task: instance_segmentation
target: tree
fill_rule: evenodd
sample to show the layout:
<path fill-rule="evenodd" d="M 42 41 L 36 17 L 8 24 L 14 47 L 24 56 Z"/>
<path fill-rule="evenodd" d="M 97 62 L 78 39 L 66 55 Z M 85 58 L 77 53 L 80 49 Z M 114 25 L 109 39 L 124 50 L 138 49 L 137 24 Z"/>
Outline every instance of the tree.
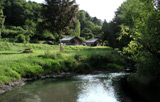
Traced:
<path fill-rule="evenodd" d="M 94 36 L 92 32 L 89 28 L 84 28 L 81 33 L 81 37 L 85 37 L 83 38 L 88 39 L 94 38 Z"/>
<path fill-rule="evenodd" d="M 91 30 L 92 32 L 94 30 L 95 26 L 93 22 L 86 20 L 82 22 L 81 27 L 82 31 L 84 28 L 87 28 Z"/>
<path fill-rule="evenodd" d="M 82 22 L 86 20 L 85 12 L 86 13 L 84 10 L 80 10 L 79 13 L 79 14 L 78 18 L 80 22 Z"/>
<path fill-rule="evenodd" d="M 4 1 L 2 0 L 0 2 L 0 40 L 2 38 L 1 35 L 2 31 L 5 18 L 3 14 L 3 11 Z"/>
<path fill-rule="evenodd" d="M 129 42 L 128 47 L 125 47 L 124 50 L 125 54 L 130 55 L 129 58 L 133 59 L 137 63 L 137 67 L 139 67 L 138 71 L 140 75 L 149 76 L 156 76 L 158 79 L 158 77 L 160 74 L 159 68 L 160 64 L 160 20 L 159 15 L 160 17 L 160 13 L 159 11 L 155 6 L 153 2 L 156 2 L 153 0 L 147 0 L 149 1 L 143 0 L 129 0 L 122 4 L 121 9 L 121 14 L 118 16 L 121 17 L 123 19 L 123 23 L 121 26 L 122 36 L 127 35 L 129 35 L 132 39 L 130 43 Z"/>
<path fill-rule="evenodd" d="M 34 36 L 34 35 L 36 31 L 36 23 L 35 23 L 31 20 L 27 19 L 25 22 L 24 28 L 25 30 L 25 34 L 24 34 L 26 39 L 26 43 L 28 43 L 29 42 L 31 37 Z"/>
<path fill-rule="evenodd" d="M 20 26 L 24 25 L 25 21 L 24 7 L 22 6 L 25 4 L 25 0 L 5 0 L 4 3 L 5 1 L 4 10 L 4 15 L 6 15 L 6 20 L 5 24 L 10 25 L 16 26 Z"/>
<path fill-rule="evenodd" d="M 3 14 L 3 12 L 1 8 L 0 11 L 0 40 L 2 38 L 1 35 L 2 31 L 5 18 Z"/>
<path fill-rule="evenodd" d="M 76 19 L 78 12 L 78 5 L 76 5 L 75 0 L 71 1 L 72 0 L 44 0 L 47 2 L 43 5 L 42 10 L 43 22 L 44 28 L 49 30 L 50 31 L 54 34 L 55 34 L 55 32 L 59 35 L 60 47 L 61 45 L 61 39 L 60 41 L 62 34 L 65 34 L 69 29 L 69 28 Z"/>
<path fill-rule="evenodd" d="M 23 8 L 24 8 L 25 19 L 29 19 L 35 21 L 33 22 L 37 22 L 40 18 L 41 20 L 41 13 L 40 15 L 41 11 L 42 5 L 38 3 L 29 1 L 30 2 L 27 2 L 25 3 Z"/>
<path fill-rule="evenodd" d="M 103 31 L 103 41 L 107 40 L 108 41 L 108 45 L 111 47 L 115 48 L 118 47 L 117 39 L 118 35 L 115 33 L 117 33 L 116 30 L 116 24 L 112 21 L 108 23 L 105 21 L 104 21 L 102 29 Z"/>
<path fill-rule="evenodd" d="M 103 33 L 102 30 L 102 26 L 95 26 L 94 30 L 93 31 L 94 36 L 97 38 L 101 38 Z"/>
<path fill-rule="evenodd" d="M 102 25 L 102 21 L 96 17 L 93 17 L 93 23 L 96 25 L 101 26 Z"/>
<path fill-rule="evenodd" d="M 69 34 L 73 36 L 81 37 L 80 36 L 81 31 L 79 30 L 81 30 L 80 27 L 81 26 L 79 21 L 78 19 L 75 23 L 73 28 L 71 29 L 70 30 Z"/>

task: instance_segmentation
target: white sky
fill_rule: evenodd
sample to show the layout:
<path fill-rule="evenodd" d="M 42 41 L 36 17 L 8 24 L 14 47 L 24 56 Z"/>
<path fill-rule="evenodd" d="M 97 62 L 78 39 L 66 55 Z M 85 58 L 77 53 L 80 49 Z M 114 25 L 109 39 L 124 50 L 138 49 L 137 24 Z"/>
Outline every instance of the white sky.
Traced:
<path fill-rule="evenodd" d="M 76 0 L 77 4 L 78 4 L 80 9 L 82 9 L 86 11 L 93 17 L 95 17 L 95 16 L 99 19 L 104 20 L 105 18 L 108 22 L 112 20 L 114 16 L 114 14 L 118 7 L 125 1 L 127 0 Z M 30 1 L 35 1 L 39 3 L 41 3 L 45 1 L 43 0 L 32 0 Z"/>

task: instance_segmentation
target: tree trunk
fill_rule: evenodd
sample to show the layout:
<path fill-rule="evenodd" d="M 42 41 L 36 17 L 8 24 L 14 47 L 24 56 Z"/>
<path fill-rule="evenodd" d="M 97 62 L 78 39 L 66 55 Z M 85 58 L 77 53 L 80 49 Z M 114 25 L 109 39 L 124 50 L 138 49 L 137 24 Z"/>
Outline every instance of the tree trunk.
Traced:
<path fill-rule="evenodd" d="M 60 48 L 60 52 L 63 52 L 63 49 L 61 39 L 61 34 L 60 32 L 59 36 Z"/>

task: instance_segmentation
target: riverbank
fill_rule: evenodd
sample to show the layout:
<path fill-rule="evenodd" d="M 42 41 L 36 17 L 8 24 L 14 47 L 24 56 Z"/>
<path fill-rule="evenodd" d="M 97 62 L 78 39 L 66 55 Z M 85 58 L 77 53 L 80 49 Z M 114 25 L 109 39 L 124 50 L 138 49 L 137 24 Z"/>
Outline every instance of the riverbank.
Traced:
<path fill-rule="evenodd" d="M 76 46 L 64 46 L 64 51 L 60 53 L 59 50 L 59 46 L 55 45 L 51 46 L 52 45 L 40 44 L 22 44 L 4 42 L 8 46 L 1 46 L 4 44 L 0 43 L 1 48 L 0 63 L 0 82 L 1 86 L 7 87 L 4 85 L 13 86 L 21 86 L 13 83 L 15 82 L 15 83 L 20 80 L 20 81 L 25 78 L 26 79 L 34 79 L 39 78 L 42 76 L 52 75 L 64 73 L 77 73 L 75 74 L 84 73 L 90 73 L 94 71 L 121 71 L 124 67 L 126 63 L 124 58 L 123 57 L 119 55 L 119 53 L 111 48 L 107 47 L 98 47 Z M 30 49 L 33 53 L 24 53 L 22 52 L 26 49 Z"/>

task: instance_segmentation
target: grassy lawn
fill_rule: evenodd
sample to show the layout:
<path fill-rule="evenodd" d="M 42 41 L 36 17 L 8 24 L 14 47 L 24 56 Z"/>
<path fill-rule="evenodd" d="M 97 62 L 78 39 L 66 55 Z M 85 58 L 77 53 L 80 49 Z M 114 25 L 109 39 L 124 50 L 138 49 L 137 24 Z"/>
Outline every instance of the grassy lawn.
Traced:
<path fill-rule="evenodd" d="M 64 51 L 60 53 L 59 50 L 59 46 L 57 45 L 36 44 L 23 44 L 4 42 L 0 42 L 0 84 L 6 84 L 9 82 L 18 80 L 24 77 L 26 78 L 30 78 L 37 77 L 44 75 L 58 73 L 66 72 L 83 73 L 90 72 L 96 70 L 103 70 L 116 69 L 123 68 L 124 60 L 117 52 L 108 47 L 97 47 L 77 46 L 64 46 Z M 32 50 L 34 52 L 32 53 L 23 53 L 23 50 L 28 48 Z"/>

